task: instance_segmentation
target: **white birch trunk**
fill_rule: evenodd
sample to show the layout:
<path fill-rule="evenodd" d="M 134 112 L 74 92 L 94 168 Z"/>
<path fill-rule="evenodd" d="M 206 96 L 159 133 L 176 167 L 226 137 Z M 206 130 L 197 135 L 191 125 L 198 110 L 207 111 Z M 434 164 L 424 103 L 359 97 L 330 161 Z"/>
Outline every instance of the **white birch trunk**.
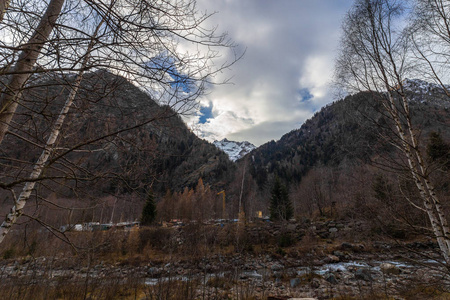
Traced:
<path fill-rule="evenodd" d="M 29 41 L 21 47 L 22 51 L 14 68 L 17 73 L 12 76 L 1 96 L 0 101 L 0 144 L 2 142 L 10 123 L 19 103 L 23 86 L 29 77 L 34 67 L 43 46 L 47 40 L 52 30 L 64 4 L 64 0 L 51 0 L 44 15 Z"/>
<path fill-rule="evenodd" d="M 409 105 L 406 98 L 403 95 L 402 100 L 402 104 L 405 111 L 407 123 L 408 128 L 412 147 L 418 163 L 421 177 L 428 196 L 431 200 L 433 204 L 440 221 L 440 225 L 442 228 L 442 232 L 448 249 L 450 250 L 450 231 L 447 219 L 441 205 L 440 201 L 435 192 L 434 186 L 432 184 L 429 179 L 424 160 L 421 154 L 416 136 L 412 129 L 412 123 L 410 118 L 409 109 Z"/>
<path fill-rule="evenodd" d="M 417 141 L 413 141 L 414 137 L 412 130 L 412 124 L 409 122 L 407 124 L 410 135 L 411 145 L 408 141 L 399 117 L 398 111 L 395 105 L 394 99 L 390 92 L 388 92 L 389 103 L 389 107 L 386 107 L 394 120 L 395 126 L 400 138 L 402 144 L 403 150 L 408 162 L 408 166 L 413 177 L 415 184 L 419 191 L 426 211 L 432 227 L 433 232 L 435 236 L 442 254 L 447 264 L 450 264 L 450 248 L 446 237 L 445 230 L 440 218 L 436 217 L 436 213 L 433 207 L 434 202 L 427 189 L 422 179 L 425 174 L 423 174 L 423 161 L 418 159 L 418 164 L 422 163 L 419 167 L 420 171 L 417 167 L 410 149 L 413 148 L 415 156 L 421 158 L 420 154 L 417 150 Z M 409 120 L 409 114 L 408 107 L 406 107 L 407 119 Z"/>
<path fill-rule="evenodd" d="M 12 226 L 16 223 L 17 220 L 22 214 L 23 209 L 33 190 L 37 180 L 42 173 L 49 158 L 60 132 L 62 126 L 75 98 L 82 80 L 85 69 L 89 61 L 91 52 L 95 43 L 95 38 L 103 22 L 103 19 L 98 25 L 88 47 L 80 69 L 81 69 L 77 76 L 67 99 L 51 131 L 43 151 L 35 164 L 32 172 L 29 178 L 30 180 L 25 185 L 11 210 L 0 227 L 0 243 L 2 242 Z"/>

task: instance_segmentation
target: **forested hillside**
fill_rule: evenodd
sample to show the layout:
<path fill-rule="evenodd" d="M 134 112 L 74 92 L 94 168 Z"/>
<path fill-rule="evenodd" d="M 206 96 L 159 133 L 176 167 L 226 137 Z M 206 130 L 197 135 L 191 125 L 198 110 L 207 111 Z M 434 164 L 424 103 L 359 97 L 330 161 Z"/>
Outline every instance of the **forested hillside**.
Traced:
<path fill-rule="evenodd" d="M 360 165 L 369 163 L 380 156 L 385 157 L 395 152 L 395 148 L 390 141 L 392 137 L 392 122 L 383 112 L 380 104 L 375 101 L 372 94 L 367 92 L 349 96 L 324 107 L 302 125 L 300 129 L 294 130 L 286 134 L 278 142 L 272 141 L 267 143 L 250 153 L 247 157 L 250 171 L 261 189 L 275 174 L 290 184 L 301 181 L 302 177 L 312 168 L 316 166 L 336 167 L 343 163 Z M 449 133 L 450 119 L 450 105 L 443 100 L 438 101 L 443 93 L 442 89 L 438 89 L 433 93 L 424 95 L 422 90 L 410 90 L 411 97 L 418 100 L 411 101 L 411 109 L 414 123 L 420 130 L 420 137 L 426 142 L 431 131 L 440 132 L 447 141 L 450 137 Z"/>

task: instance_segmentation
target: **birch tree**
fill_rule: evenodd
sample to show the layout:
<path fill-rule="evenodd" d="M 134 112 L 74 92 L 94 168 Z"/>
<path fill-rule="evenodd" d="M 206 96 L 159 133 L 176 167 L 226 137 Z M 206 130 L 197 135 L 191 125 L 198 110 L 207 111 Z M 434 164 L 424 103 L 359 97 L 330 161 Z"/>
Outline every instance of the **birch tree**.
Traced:
<path fill-rule="evenodd" d="M 90 60 L 91 53 L 95 45 L 95 40 L 104 20 L 103 18 L 95 29 L 83 59 L 81 63 L 80 70 L 76 77 L 72 86 L 68 97 L 62 108 L 56 121 L 52 128 L 46 143 L 42 152 L 35 164 L 27 182 L 25 184 L 22 191 L 12 207 L 10 212 L 6 217 L 0 227 L 0 243 L 2 242 L 12 226 L 16 223 L 17 219 L 22 215 L 22 212 L 33 190 L 37 180 L 41 175 L 48 161 L 60 133 L 66 117 L 74 101 L 83 78 L 84 72 L 88 65 Z"/>
<path fill-rule="evenodd" d="M 438 243 L 443 257 L 446 263 L 450 265 L 450 232 L 447 219 L 430 177 L 428 166 L 423 156 L 423 146 L 417 136 L 417 131 L 411 119 L 410 100 L 404 86 L 404 80 L 415 62 L 408 60 L 410 49 L 405 39 L 401 18 L 404 12 L 403 2 L 387 0 L 358 0 L 346 16 L 343 26 L 343 37 L 341 43 L 341 52 L 336 64 L 336 76 L 339 83 L 351 91 L 371 91 L 375 100 L 380 102 L 395 129 L 395 140 L 390 141 L 402 152 L 406 162 L 406 167 L 422 200 L 422 208 L 426 213 L 429 219 L 433 233 Z"/>
<path fill-rule="evenodd" d="M 12 118 L 19 104 L 22 90 L 24 85 L 31 74 L 34 67 L 43 47 L 55 25 L 65 0 L 51 0 L 39 24 L 31 37 L 27 43 L 19 47 L 21 52 L 13 69 L 14 76 L 13 74 L 1 94 L 0 101 L 0 144 L 1 144 L 7 131 Z"/>

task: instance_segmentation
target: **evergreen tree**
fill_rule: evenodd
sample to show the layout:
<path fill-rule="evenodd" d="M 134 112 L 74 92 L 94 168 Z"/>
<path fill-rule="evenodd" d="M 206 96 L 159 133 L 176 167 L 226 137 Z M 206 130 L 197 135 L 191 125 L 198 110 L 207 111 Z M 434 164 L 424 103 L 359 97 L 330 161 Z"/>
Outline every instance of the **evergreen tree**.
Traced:
<path fill-rule="evenodd" d="M 431 132 L 429 138 L 429 142 L 427 146 L 427 152 L 429 159 L 433 162 L 439 162 L 444 166 L 448 168 L 450 167 L 450 145 L 446 143 L 438 132 Z"/>
<path fill-rule="evenodd" d="M 156 218 L 157 211 L 156 210 L 156 206 L 153 193 L 151 190 L 148 194 L 147 199 L 142 212 L 141 221 L 141 225 L 145 225 L 144 226 L 152 224 Z"/>
<path fill-rule="evenodd" d="M 374 195 L 375 198 L 379 200 L 384 202 L 388 202 L 392 197 L 391 198 L 393 188 L 392 187 L 389 183 L 387 179 L 381 175 L 377 175 L 374 180 L 373 185 L 372 183 L 372 188 Z"/>
<path fill-rule="evenodd" d="M 286 186 L 282 184 L 278 176 L 275 179 L 273 187 L 272 186 L 270 205 L 271 203 L 270 210 L 270 220 L 289 220 L 293 215 L 293 209 L 291 204 Z"/>

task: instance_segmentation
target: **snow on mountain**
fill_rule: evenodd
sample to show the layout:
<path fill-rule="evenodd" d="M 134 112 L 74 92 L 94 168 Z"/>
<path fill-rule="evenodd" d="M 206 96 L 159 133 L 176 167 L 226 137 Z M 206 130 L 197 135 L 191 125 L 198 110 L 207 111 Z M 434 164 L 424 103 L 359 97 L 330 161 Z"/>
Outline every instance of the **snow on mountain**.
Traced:
<path fill-rule="evenodd" d="M 418 79 L 404 79 L 403 84 L 405 90 L 413 93 L 413 96 L 411 100 L 417 101 L 423 103 L 429 103 L 438 105 L 443 106 L 447 105 L 448 101 L 441 101 L 448 99 L 448 98 L 443 87 L 439 85 Z M 450 86 L 445 85 L 445 89 L 450 90 Z"/>
<path fill-rule="evenodd" d="M 244 156 L 251 151 L 257 147 L 246 141 L 241 142 L 229 141 L 226 139 L 224 139 L 220 141 L 214 141 L 213 144 L 218 148 L 222 150 L 229 156 L 230 160 L 235 161 L 236 161 Z"/>

